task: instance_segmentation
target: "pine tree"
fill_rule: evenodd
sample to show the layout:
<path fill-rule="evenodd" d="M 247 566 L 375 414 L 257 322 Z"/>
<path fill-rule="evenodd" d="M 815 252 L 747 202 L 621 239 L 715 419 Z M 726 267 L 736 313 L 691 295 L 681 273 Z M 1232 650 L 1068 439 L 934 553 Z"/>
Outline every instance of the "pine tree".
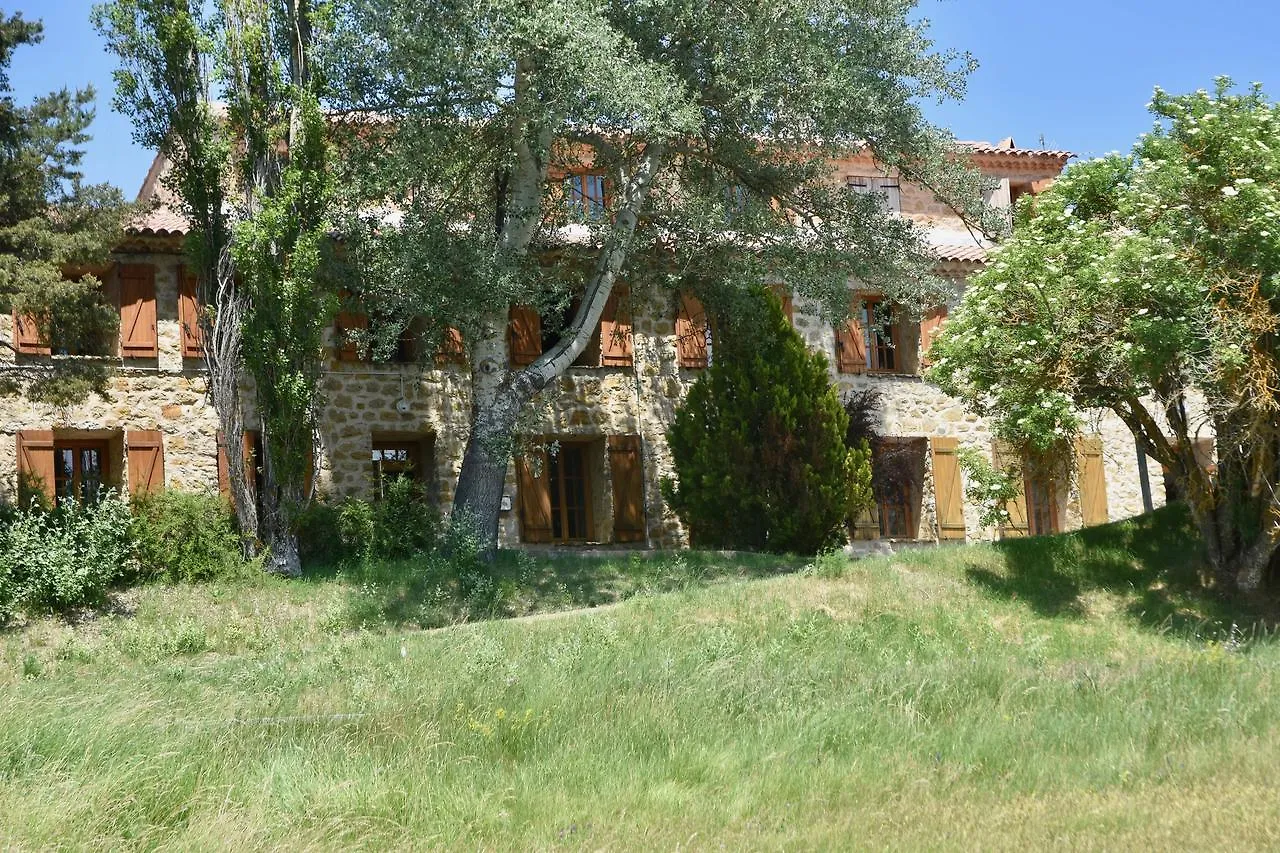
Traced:
<path fill-rule="evenodd" d="M 15 15 L 0 18 L 0 312 L 20 314 L 54 351 L 81 357 L 29 357 L 0 361 L 0 394 L 26 394 L 30 399 L 64 404 L 77 401 L 92 392 L 104 393 L 113 359 L 108 358 L 118 326 L 118 313 L 105 297 L 99 277 L 135 208 L 125 203 L 120 191 L 106 184 L 86 185 L 79 169 L 93 116 L 93 88 L 57 91 L 37 98 L 24 107 L 14 102 L 8 71 L 15 49 L 42 41 L 42 25 Z M 17 342 L 12 335 L 0 344 L 17 353 Z"/>
<path fill-rule="evenodd" d="M 759 294 L 755 310 L 744 311 L 722 323 L 711 367 L 692 387 L 667 435 L 678 479 L 664 483 L 667 500 L 688 527 L 694 546 L 812 554 L 839 543 L 850 514 L 871 502 L 871 469 L 867 447 L 847 448 L 844 441 L 848 418 L 830 379 L 825 355 L 809 352 L 772 294 Z"/>

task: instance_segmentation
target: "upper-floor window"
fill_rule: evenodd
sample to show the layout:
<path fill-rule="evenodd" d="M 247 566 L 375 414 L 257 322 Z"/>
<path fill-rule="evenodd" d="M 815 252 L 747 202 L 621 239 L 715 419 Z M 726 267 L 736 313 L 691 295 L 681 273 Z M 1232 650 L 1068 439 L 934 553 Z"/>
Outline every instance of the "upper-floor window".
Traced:
<path fill-rule="evenodd" d="M 570 174 L 566 180 L 566 193 L 570 212 L 578 218 L 592 220 L 602 219 L 605 213 L 607 201 L 606 188 L 606 177 L 603 172 L 583 171 Z"/>
<path fill-rule="evenodd" d="M 866 344 L 865 350 L 867 370 L 892 372 L 901 368 L 898 350 L 898 329 L 894 321 L 892 306 L 877 298 L 864 298 L 861 310 L 861 326 L 864 331 Z"/>
<path fill-rule="evenodd" d="M 876 194 L 882 197 L 884 208 L 889 212 L 899 212 L 901 208 L 901 196 L 899 180 L 895 177 L 847 176 L 847 187 L 855 193 L 864 194 Z"/>

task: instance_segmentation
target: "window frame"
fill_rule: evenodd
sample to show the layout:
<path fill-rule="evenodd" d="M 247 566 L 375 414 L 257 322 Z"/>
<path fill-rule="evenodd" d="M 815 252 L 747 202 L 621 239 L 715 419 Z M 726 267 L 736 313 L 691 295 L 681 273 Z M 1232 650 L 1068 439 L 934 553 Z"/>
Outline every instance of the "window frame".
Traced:
<path fill-rule="evenodd" d="M 111 474 L 110 467 L 110 439 L 59 439 L 55 438 L 53 445 L 54 461 L 54 475 L 53 490 L 55 506 L 59 506 L 68 498 L 74 499 L 78 497 L 81 502 L 87 504 L 96 502 L 98 494 L 104 486 L 108 486 Z M 97 488 L 92 496 L 85 494 L 84 460 L 85 451 L 96 451 L 98 457 Z M 69 479 L 62 474 L 61 457 L 64 452 L 71 453 L 72 471 Z M 64 487 L 68 485 L 71 487 L 68 493 Z"/>
<path fill-rule="evenodd" d="M 602 170 L 590 168 L 581 168 L 569 171 L 564 178 L 566 206 L 571 217 L 579 221 L 599 222 L 606 218 L 611 195 L 608 174 Z"/>

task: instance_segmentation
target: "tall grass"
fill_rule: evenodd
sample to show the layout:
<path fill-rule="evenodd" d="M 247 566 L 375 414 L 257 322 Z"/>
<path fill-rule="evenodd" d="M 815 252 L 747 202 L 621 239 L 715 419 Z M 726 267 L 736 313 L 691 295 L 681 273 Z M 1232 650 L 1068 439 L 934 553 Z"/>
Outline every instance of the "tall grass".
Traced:
<path fill-rule="evenodd" d="M 849 564 L 829 558 L 796 575 L 710 584 L 713 569 L 662 592 L 626 585 L 621 606 L 545 619 L 501 621 L 420 632 L 387 612 L 358 628 L 348 619 L 352 590 L 369 578 L 143 588 L 131 612 L 75 627 L 47 620 L 0 639 L 0 847 L 361 848 L 730 848 L 1126 846 L 1269 847 L 1280 841 L 1280 800 L 1271 793 L 1277 760 L 1280 655 L 1258 613 L 1217 603 L 1177 579 L 1196 568 L 1185 521 L 1174 510 L 1151 519 L 1059 539 L 937 550 Z M 548 577 L 579 569 L 538 562 Z"/>

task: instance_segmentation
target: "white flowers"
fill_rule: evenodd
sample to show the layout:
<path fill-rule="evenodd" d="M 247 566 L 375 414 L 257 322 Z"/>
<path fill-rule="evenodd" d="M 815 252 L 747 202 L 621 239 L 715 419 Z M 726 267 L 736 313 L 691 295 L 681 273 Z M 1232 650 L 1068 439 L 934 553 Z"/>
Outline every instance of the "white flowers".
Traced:
<path fill-rule="evenodd" d="M 1221 189 L 1222 194 L 1227 197 L 1233 197 L 1238 195 L 1238 190 L 1233 186 L 1226 186 Z"/>
<path fill-rule="evenodd" d="M 1145 308 L 1141 308 L 1136 312 L 1137 316 L 1144 316 L 1149 313 L 1149 309 Z"/>
<path fill-rule="evenodd" d="M 1243 185 L 1247 185 L 1255 183 L 1254 179 L 1246 177 L 1242 177 L 1235 180 L 1236 187 Z"/>
<path fill-rule="evenodd" d="M 1007 287 L 1006 283 L 1001 282 L 996 284 L 993 288 L 998 292 L 1003 292 Z"/>

